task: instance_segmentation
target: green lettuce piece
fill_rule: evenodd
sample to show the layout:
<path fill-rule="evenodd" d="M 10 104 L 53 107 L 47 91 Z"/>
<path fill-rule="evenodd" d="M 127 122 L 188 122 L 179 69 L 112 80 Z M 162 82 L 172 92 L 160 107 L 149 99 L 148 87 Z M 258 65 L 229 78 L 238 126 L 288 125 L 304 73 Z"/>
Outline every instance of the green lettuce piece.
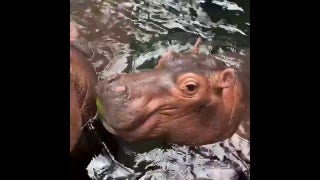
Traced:
<path fill-rule="evenodd" d="M 96 98 L 96 103 L 99 115 L 103 117 L 104 117 L 103 108 L 103 106 L 101 100 L 98 98 Z"/>

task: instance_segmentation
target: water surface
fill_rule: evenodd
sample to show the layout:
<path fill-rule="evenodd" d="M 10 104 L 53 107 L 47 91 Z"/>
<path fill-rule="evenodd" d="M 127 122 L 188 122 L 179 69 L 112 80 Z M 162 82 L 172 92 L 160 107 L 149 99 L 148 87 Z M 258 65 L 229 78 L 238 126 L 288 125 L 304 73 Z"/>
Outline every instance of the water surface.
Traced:
<path fill-rule="evenodd" d="M 199 52 L 210 55 L 224 51 L 236 51 L 240 53 L 242 49 L 250 47 L 250 16 L 249 1 L 206 0 L 117 0 L 71 0 L 71 22 L 75 23 L 80 31 L 80 37 L 76 44 L 86 55 L 95 68 L 101 79 L 113 73 L 137 71 L 154 68 L 162 54 L 169 50 L 173 50 L 181 52 L 190 50 L 195 42 L 197 37 L 201 36 L 204 40 Z M 249 179 L 250 170 L 249 166 L 250 152 L 241 153 L 240 146 L 245 147 L 242 151 L 248 151 L 249 143 L 238 142 L 234 144 L 228 140 L 223 142 L 200 147 L 196 149 L 185 146 L 167 145 L 165 147 L 158 144 L 154 147 L 142 150 L 135 149 L 120 142 L 117 155 L 107 151 L 108 147 L 103 151 L 92 156 L 93 160 L 88 167 L 90 176 L 99 179 L 103 179 L 119 177 L 131 179 L 240 179 Z"/>

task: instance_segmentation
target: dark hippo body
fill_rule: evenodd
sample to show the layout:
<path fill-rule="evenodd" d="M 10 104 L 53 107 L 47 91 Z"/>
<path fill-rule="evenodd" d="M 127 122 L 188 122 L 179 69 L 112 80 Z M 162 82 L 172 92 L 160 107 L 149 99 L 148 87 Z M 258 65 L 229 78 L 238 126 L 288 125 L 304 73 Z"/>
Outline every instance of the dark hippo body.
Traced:
<path fill-rule="evenodd" d="M 250 50 L 243 55 L 235 53 L 224 54 L 227 56 L 242 61 L 240 67 L 230 67 L 217 56 L 208 56 L 199 54 L 199 46 L 200 40 L 198 40 L 192 52 L 183 53 L 169 52 L 163 55 L 155 69 L 137 73 L 119 74 L 111 76 L 99 83 L 96 89 L 98 97 L 99 111 L 104 118 L 103 123 L 106 129 L 113 134 L 133 142 L 156 139 L 162 139 L 168 142 L 187 145 L 202 145 L 217 142 L 229 138 L 236 132 L 243 137 L 249 139 L 250 115 L 250 70 Z"/>
<path fill-rule="evenodd" d="M 79 103 L 82 119 L 82 124 L 85 124 L 89 119 L 94 117 L 97 111 L 95 103 L 96 99 L 96 93 L 94 88 L 98 82 L 98 78 L 95 71 L 93 67 L 79 51 L 75 48 L 71 46 L 70 51 L 70 75 L 71 83 L 73 84 L 76 91 Z"/>
<path fill-rule="evenodd" d="M 71 179 L 88 179 L 86 174 L 85 167 L 89 162 L 92 155 L 93 157 L 92 148 L 98 149 L 96 139 L 90 136 L 90 133 L 85 125 L 90 119 L 94 117 L 97 112 L 95 102 L 96 97 L 95 93 L 94 88 L 97 82 L 97 77 L 93 68 L 89 62 L 87 61 L 79 50 L 71 45 L 70 48 L 70 151 L 71 159 L 70 163 L 71 173 Z"/>
<path fill-rule="evenodd" d="M 71 152 L 73 148 L 77 142 L 80 136 L 81 132 L 82 121 L 81 114 L 75 89 L 73 85 L 70 80 L 70 150 Z"/>
<path fill-rule="evenodd" d="M 82 51 L 71 45 L 70 50 L 70 149 L 72 162 L 73 174 L 72 176 L 87 176 L 84 168 L 95 154 L 99 154 L 103 148 L 101 142 L 105 142 L 110 149 L 116 148 L 111 134 L 107 131 L 105 129 L 100 121 L 94 121 L 96 114 L 97 114 L 95 85 L 97 86 L 98 78 L 92 65 L 84 56 Z M 94 120 L 89 122 L 90 119 Z"/>
<path fill-rule="evenodd" d="M 96 94 L 94 88 L 97 84 L 98 80 L 96 73 L 92 66 L 76 48 L 71 45 L 70 48 L 70 126 L 70 149 L 71 151 L 80 137 L 81 127 L 87 123 L 89 119 L 93 118 L 96 115 L 97 111 L 95 103 L 96 98 Z"/>
<path fill-rule="evenodd" d="M 94 89 L 97 84 L 98 80 L 95 70 L 91 63 L 87 60 L 85 51 L 80 47 L 78 49 L 77 36 L 77 32 L 74 26 L 70 26 L 70 93 L 70 164 L 70 173 L 71 179 L 87 179 L 89 178 L 87 174 L 86 167 L 94 155 L 101 153 L 101 149 L 104 149 L 100 142 L 104 141 L 113 153 L 116 147 L 113 143 L 114 142 L 111 135 L 105 130 L 100 121 L 93 121 L 89 122 L 90 119 L 94 118 L 97 112 L 96 103 L 96 93 Z M 93 130 L 90 128 L 96 128 Z"/>

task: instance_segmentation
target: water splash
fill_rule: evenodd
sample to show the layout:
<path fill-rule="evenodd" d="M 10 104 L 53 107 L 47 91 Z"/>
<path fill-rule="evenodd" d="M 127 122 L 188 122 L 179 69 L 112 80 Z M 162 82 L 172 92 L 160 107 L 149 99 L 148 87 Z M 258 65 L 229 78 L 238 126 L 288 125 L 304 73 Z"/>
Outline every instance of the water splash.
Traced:
<path fill-rule="evenodd" d="M 137 179 L 137 177 L 141 174 L 139 173 L 135 173 L 134 170 L 133 170 L 122 165 L 113 159 L 108 157 L 101 154 L 92 159 L 87 168 L 88 174 L 89 177 L 94 180 L 100 180 L 115 179 L 119 178 L 128 179 Z"/>
<path fill-rule="evenodd" d="M 189 43 L 188 43 L 184 45 L 179 44 L 177 41 L 172 41 L 171 45 L 168 41 L 161 41 L 152 45 L 152 49 L 154 49 L 154 50 L 149 52 L 140 54 L 134 61 L 133 68 L 135 70 L 144 63 L 148 61 L 157 60 L 166 52 L 169 50 L 178 51 L 178 52 L 185 51 L 191 49 L 193 45 Z"/>
<path fill-rule="evenodd" d="M 239 11 L 244 12 L 243 8 L 239 7 L 236 3 L 225 0 L 221 1 L 222 0 L 218 1 L 220 0 L 212 0 L 211 2 L 218 5 L 222 6 L 224 9 L 228 10 Z"/>
<path fill-rule="evenodd" d="M 121 166 L 116 163 L 119 163 L 112 158 L 105 157 L 103 156 L 95 157 L 87 167 L 89 175 L 94 179 L 101 176 L 101 172 L 96 169 L 109 169 L 113 167 L 112 171 L 109 172 L 108 177 L 113 176 L 115 178 L 123 177 L 121 178 L 138 179 L 142 180 L 145 179 L 213 179 L 229 180 L 244 179 L 250 179 L 249 168 L 248 161 L 241 160 L 240 155 L 243 153 L 250 153 L 250 142 L 241 140 L 239 136 L 235 135 L 232 138 L 219 143 L 212 144 L 201 146 L 195 149 L 185 146 L 172 145 L 171 148 L 166 149 L 156 148 L 150 151 L 142 153 L 131 153 L 134 157 L 135 165 L 130 169 L 121 164 Z M 137 172 L 138 167 L 141 166 L 146 170 L 143 172 Z M 111 154 L 107 156 L 113 157 Z M 134 171 L 136 174 L 132 175 Z"/>

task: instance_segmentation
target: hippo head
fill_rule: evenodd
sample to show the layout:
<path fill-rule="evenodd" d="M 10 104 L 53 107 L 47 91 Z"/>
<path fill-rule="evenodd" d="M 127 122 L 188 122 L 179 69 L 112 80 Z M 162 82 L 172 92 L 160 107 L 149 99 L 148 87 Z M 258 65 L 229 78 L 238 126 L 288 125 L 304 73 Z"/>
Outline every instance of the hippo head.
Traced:
<path fill-rule="evenodd" d="M 212 143 L 228 138 L 236 131 L 242 118 L 244 109 L 242 84 L 238 79 L 237 70 L 229 67 L 222 61 L 210 56 L 198 54 L 200 39 L 196 44 L 192 52 L 180 53 L 170 51 L 163 55 L 155 69 L 137 73 L 119 74 L 113 75 L 98 83 L 96 90 L 98 96 L 97 103 L 100 114 L 103 116 L 102 120 L 106 129 L 113 134 L 131 142 L 154 139 L 162 139 L 168 142 L 172 143 L 188 145 L 200 145 Z"/>

